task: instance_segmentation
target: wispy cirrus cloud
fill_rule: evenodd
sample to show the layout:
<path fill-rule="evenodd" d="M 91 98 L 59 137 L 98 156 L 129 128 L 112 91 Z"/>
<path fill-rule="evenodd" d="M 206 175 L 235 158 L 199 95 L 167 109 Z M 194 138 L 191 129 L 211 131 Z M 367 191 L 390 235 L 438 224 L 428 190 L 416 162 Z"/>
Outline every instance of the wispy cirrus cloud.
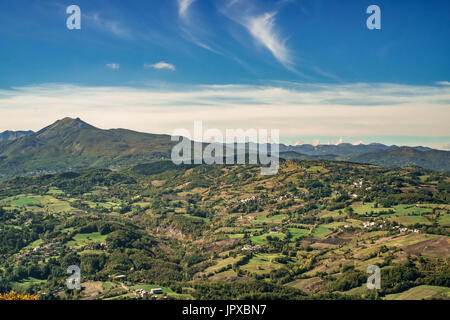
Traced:
<path fill-rule="evenodd" d="M 282 36 L 276 25 L 276 17 L 278 10 L 265 12 L 260 10 L 252 1 L 233 0 L 231 1 L 218 1 L 215 6 L 219 17 L 225 18 L 224 23 L 227 21 L 237 24 L 246 29 L 249 35 L 256 43 L 269 51 L 278 62 L 291 71 L 302 74 L 295 69 L 292 56 L 286 45 L 286 40 Z M 225 56 L 236 61 L 248 69 L 248 65 L 232 51 L 223 47 L 223 42 L 219 46 L 217 36 L 209 31 L 215 28 L 210 28 L 204 25 L 206 19 L 201 19 L 201 12 L 196 12 L 195 19 L 191 18 L 194 14 L 190 12 L 191 6 L 196 0 L 178 0 L 178 14 L 181 22 L 180 29 L 184 38 L 188 41 L 213 53 Z M 274 7 L 278 8 L 282 5 L 278 3 Z M 227 27 L 224 27 L 225 32 L 230 31 Z"/>
<path fill-rule="evenodd" d="M 296 71 L 293 56 L 286 44 L 287 38 L 283 36 L 280 28 L 277 24 L 277 17 L 281 4 L 277 3 L 266 8 L 256 4 L 252 1 L 246 1 L 234 0 L 225 3 L 219 11 L 229 19 L 242 26 L 255 41 L 258 45 L 263 47 L 271 53 L 274 58 L 286 68 L 292 71 Z"/>
<path fill-rule="evenodd" d="M 187 18 L 187 16 L 189 8 L 196 0 L 178 0 L 178 10 L 179 16 L 183 18 L 183 19 Z"/>
<path fill-rule="evenodd" d="M 276 59 L 286 67 L 290 69 L 292 68 L 293 64 L 290 52 L 287 48 L 285 42 L 275 30 L 275 17 L 278 12 L 271 12 L 256 16 L 247 17 L 243 23 L 243 24 L 248 30 L 251 35 L 261 44 L 269 50 Z"/>
<path fill-rule="evenodd" d="M 91 14 L 87 13 L 83 15 L 83 18 L 87 20 L 87 26 L 92 27 L 103 32 L 108 33 L 121 38 L 128 39 L 132 38 L 132 33 L 128 29 L 123 26 L 121 22 L 109 19 L 102 18 L 98 13 Z"/>
<path fill-rule="evenodd" d="M 160 62 L 153 64 L 144 64 L 144 68 L 149 69 L 147 68 L 160 69 L 165 69 L 173 71 L 177 70 L 176 69 L 175 65 L 161 61 L 162 62 Z"/>
<path fill-rule="evenodd" d="M 197 16 L 196 19 L 190 19 L 189 10 L 191 6 L 196 0 L 177 0 L 178 4 L 178 14 L 181 23 L 180 28 L 183 38 L 188 41 L 200 47 L 216 54 L 223 55 L 222 50 L 218 48 L 216 44 L 208 38 L 211 38 L 211 35 L 208 30 L 205 26 L 201 26 L 201 22 Z"/>

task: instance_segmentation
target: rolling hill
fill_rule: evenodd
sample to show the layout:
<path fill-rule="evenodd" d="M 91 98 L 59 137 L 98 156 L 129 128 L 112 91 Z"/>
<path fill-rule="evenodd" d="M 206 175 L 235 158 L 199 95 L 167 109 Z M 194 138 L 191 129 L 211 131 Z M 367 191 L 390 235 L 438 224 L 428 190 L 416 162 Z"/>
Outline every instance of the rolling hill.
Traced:
<path fill-rule="evenodd" d="M 291 160 L 282 162 L 277 175 L 261 176 L 258 165 L 209 165 L 177 166 L 168 159 L 116 170 L 90 169 L 30 177 L 16 177 L 0 185 L 0 292 L 28 292 L 52 299 L 145 299 L 138 289 L 161 288 L 172 299 L 212 300 L 217 299 L 255 300 L 267 299 L 448 299 L 450 290 L 450 178 L 448 174 L 417 168 L 389 168 L 355 163 L 321 160 Z M 81 266 L 83 289 L 75 294 L 62 286 L 67 279 L 66 270 L 69 265 Z M 380 266 L 382 285 L 377 291 L 367 290 L 367 266 Z"/>
<path fill-rule="evenodd" d="M 384 151 L 386 152 L 375 152 L 367 153 L 351 157 L 351 161 L 359 163 L 367 163 L 390 167 L 418 166 L 424 168 L 440 171 L 450 171 L 450 152 L 446 151 L 436 150 L 431 149 L 423 151 L 417 150 L 413 148 L 401 147 L 395 149 Z"/>

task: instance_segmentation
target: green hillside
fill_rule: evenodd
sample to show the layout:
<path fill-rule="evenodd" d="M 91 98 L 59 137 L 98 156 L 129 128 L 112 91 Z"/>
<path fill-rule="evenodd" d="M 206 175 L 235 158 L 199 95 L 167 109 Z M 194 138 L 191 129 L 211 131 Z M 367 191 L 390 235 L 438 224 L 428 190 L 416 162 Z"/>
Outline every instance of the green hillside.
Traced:
<path fill-rule="evenodd" d="M 261 177 L 259 166 L 239 165 L 213 165 L 175 166 L 169 161 L 150 163 L 116 171 L 105 169 L 91 169 L 31 177 L 17 177 L 0 185 L 0 291 L 14 290 L 49 295 L 55 299 L 140 299 L 138 288 L 164 288 L 163 292 L 174 299 L 426 299 L 447 299 L 450 276 L 450 218 L 449 175 L 418 168 L 383 168 L 377 166 L 328 161 L 293 161 L 283 162 L 277 175 Z M 63 290 L 67 265 L 80 265 L 83 287 L 81 291 Z M 381 267 L 382 289 L 373 291 L 365 289 L 367 267 L 374 264 Z"/>
<path fill-rule="evenodd" d="M 142 162 L 169 158 L 171 149 L 174 143 L 170 141 L 170 136 L 141 133 L 123 129 L 102 130 L 94 127 L 78 119 L 64 118 L 32 135 L 26 136 L 16 140 L 0 143 L 0 177 L 11 177 L 16 175 L 49 173 L 95 167 L 114 167 L 127 166 Z"/>
<path fill-rule="evenodd" d="M 413 166 L 417 166 L 429 169 L 441 171 L 450 171 L 450 151 L 430 150 L 421 151 L 410 148 L 403 147 L 397 149 L 374 153 L 367 153 L 351 157 L 350 160 L 355 162 L 375 164 L 383 166 L 396 167 Z"/>

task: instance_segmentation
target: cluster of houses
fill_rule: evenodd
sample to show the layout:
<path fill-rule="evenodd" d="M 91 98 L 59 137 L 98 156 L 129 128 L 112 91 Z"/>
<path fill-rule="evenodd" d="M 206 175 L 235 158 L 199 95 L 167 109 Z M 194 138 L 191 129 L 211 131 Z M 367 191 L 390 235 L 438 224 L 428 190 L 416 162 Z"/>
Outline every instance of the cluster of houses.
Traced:
<path fill-rule="evenodd" d="M 257 251 L 261 251 L 265 248 L 263 246 L 259 245 L 246 245 L 240 250 L 245 251 L 250 251 L 248 252 Z"/>
<path fill-rule="evenodd" d="M 375 227 L 376 223 L 374 222 L 364 222 L 363 225 L 364 228 Z"/>
<path fill-rule="evenodd" d="M 252 201 L 256 201 L 257 199 L 257 197 L 255 196 L 251 196 L 251 197 L 243 199 L 240 200 L 241 203 L 246 203 Z"/>
<path fill-rule="evenodd" d="M 397 225 L 392 227 L 393 230 L 397 230 L 401 233 L 411 232 L 415 233 L 419 233 L 421 232 L 417 229 L 410 229 L 406 227 L 402 227 Z M 378 224 L 375 222 L 364 222 L 363 225 L 364 228 L 378 228 L 382 229 L 384 225 L 385 227 L 386 221 L 383 221 L 384 224 Z M 346 225 L 345 227 L 347 227 Z"/>
<path fill-rule="evenodd" d="M 57 170 L 35 170 L 37 171 L 33 171 L 27 172 L 27 175 L 39 175 L 52 174 L 60 172 Z M 68 168 L 67 172 L 68 171 L 72 171 L 72 168 Z"/>
<path fill-rule="evenodd" d="M 253 196 L 246 198 L 239 201 L 241 203 L 246 203 L 254 201 L 256 201 L 260 198 L 257 196 Z M 279 195 L 281 196 L 277 199 L 280 201 L 281 201 L 288 198 L 290 196 L 287 194 L 283 195 Z M 304 192 L 302 193 L 306 193 L 308 192 Z"/>
<path fill-rule="evenodd" d="M 417 229 L 410 229 L 406 227 L 395 226 L 395 227 L 391 228 L 394 229 L 398 229 L 401 233 L 410 232 L 418 233 L 421 232 Z"/>
<path fill-rule="evenodd" d="M 356 188 L 362 188 L 364 182 L 362 178 L 361 180 L 353 182 L 353 186 Z"/>
<path fill-rule="evenodd" d="M 138 289 L 136 292 L 136 294 L 142 298 L 150 296 L 149 295 L 149 294 L 146 290 L 142 289 Z"/>
<path fill-rule="evenodd" d="M 418 233 L 421 232 L 417 229 L 410 229 L 406 227 L 401 227 L 397 225 L 392 227 L 393 230 L 397 230 L 401 233 L 410 232 Z M 363 225 L 364 228 L 383 228 L 384 224 L 379 224 L 379 225 L 375 222 L 364 222 Z M 386 223 L 385 221 L 384 223 Z"/>
<path fill-rule="evenodd" d="M 385 224 L 378 224 L 375 222 L 364 222 L 363 225 L 364 228 L 378 228 L 382 229 L 384 225 Z M 386 221 L 383 221 L 383 223 L 386 223 Z"/>
<path fill-rule="evenodd" d="M 49 257 L 57 255 L 58 253 L 54 251 L 61 249 L 62 247 L 60 243 L 50 243 L 44 245 L 38 246 L 30 250 L 25 251 L 23 254 L 19 255 L 18 256 L 19 259 L 26 259 L 30 258 L 34 256 L 40 256 Z"/>
<path fill-rule="evenodd" d="M 355 188 L 359 188 L 359 189 L 363 188 L 364 184 L 364 180 L 362 179 L 361 179 L 358 181 L 353 182 L 352 186 Z M 373 188 L 369 186 L 369 187 L 364 188 L 364 190 L 368 191 L 372 189 Z"/>
<path fill-rule="evenodd" d="M 138 289 L 136 292 L 136 293 L 139 297 L 144 298 L 151 296 L 152 299 L 156 300 L 158 296 L 156 295 L 161 294 L 163 294 L 163 290 L 160 288 L 153 288 L 149 292 L 144 289 Z M 167 296 L 164 296 L 163 299 L 167 299 Z"/>

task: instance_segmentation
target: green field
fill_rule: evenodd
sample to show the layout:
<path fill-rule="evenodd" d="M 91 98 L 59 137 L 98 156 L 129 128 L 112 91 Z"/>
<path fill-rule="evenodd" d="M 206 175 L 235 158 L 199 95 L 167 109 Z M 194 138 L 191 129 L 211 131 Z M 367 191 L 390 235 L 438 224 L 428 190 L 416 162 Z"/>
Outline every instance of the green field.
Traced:
<path fill-rule="evenodd" d="M 23 210 L 25 207 L 27 211 L 35 212 L 40 212 L 63 213 L 74 213 L 80 211 L 70 206 L 69 202 L 57 199 L 50 195 L 39 196 L 37 195 L 17 195 L 19 196 L 9 197 L 1 200 L 0 205 L 6 209 L 12 210 L 16 209 Z"/>
<path fill-rule="evenodd" d="M 354 288 L 351 289 L 347 291 L 339 292 L 345 295 L 355 296 L 360 297 L 369 293 L 370 293 L 370 290 L 367 289 L 367 284 L 364 283 L 364 284 L 358 287 Z"/>
<path fill-rule="evenodd" d="M 242 258 L 242 256 L 238 256 L 236 257 L 229 257 L 225 259 L 219 260 L 218 259 L 217 264 L 214 265 L 205 269 L 205 272 L 208 273 L 212 272 L 216 272 L 229 265 L 232 265 L 238 261 Z"/>
<path fill-rule="evenodd" d="M 446 226 L 450 226 L 450 214 L 444 214 L 439 217 L 438 222 L 441 225 Z"/>
<path fill-rule="evenodd" d="M 66 246 L 71 246 L 76 248 L 80 248 L 87 244 L 92 242 L 99 243 L 106 241 L 107 235 L 101 235 L 101 234 L 97 232 L 92 232 L 94 233 L 82 234 L 76 234 L 73 238 L 73 240 L 68 242 Z"/>
<path fill-rule="evenodd" d="M 43 241 L 41 239 L 37 239 L 39 240 L 36 240 L 29 244 L 25 247 L 21 249 L 21 252 L 28 250 L 30 250 L 43 244 Z"/>
<path fill-rule="evenodd" d="M 398 216 L 405 215 L 419 215 L 428 213 L 432 213 L 432 209 L 420 206 L 418 207 L 415 205 L 411 205 L 401 204 L 393 207 L 395 211 L 394 215 Z"/>
<path fill-rule="evenodd" d="M 265 242 L 267 237 L 270 236 L 273 238 L 278 238 L 283 239 L 287 236 L 285 234 L 277 232 L 273 232 L 271 233 L 267 233 L 262 235 L 256 236 L 254 236 L 250 238 L 253 244 L 257 245 L 261 245 Z"/>
<path fill-rule="evenodd" d="M 281 268 L 284 265 L 274 261 L 275 258 L 283 256 L 279 254 L 258 254 L 253 256 L 247 264 L 241 267 L 241 269 L 252 273 L 261 274 L 266 274 L 273 270 Z"/>
<path fill-rule="evenodd" d="M 433 286 L 425 285 L 421 285 L 400 293 L 387 295 L 386 298 L 388 300 L 419 300 L 426 299 L 443 298 L 450 299 L 450 288 L 446 287 Z"/>
<path fill-rule="evenodd" d="M 245 234 L 241 233 L 237 233 L 235 234 L 229 234 L 228 237 L 231 238 L 243 238 Z"/>
<path fill-rule="evenodd" d="M 321 226 L 317 226 L 312 232 L 312 236 L 314 237 L 318 237 L 319 238 L 324 237 L 332 232 L 331 230 L 325 227 Z"/>
<path fill-rule="evenodd" d="M 268 215 L 259 215 L 251 222 L 256 224 L 259 223 L 280 223 L 289 216 L 285 215 L 286 214 L 277 214 L 279 215 L 275 215 L 268 217 L 266 216 Z"/>
<path fill-rule="evenodd" d="M 42 280 L 31 277 L 27 277 L 29 278 L 22 279 L 19 281 L 13 282 L 12 284 L 12 288 L 17 291 L 21 291 L 25 290 L 31 286 L 44 283 L 48 280 Z"/>
<path fill-rule="evenodd" d="M 417 223 L 424 224 L 431 224 L 431 222 L 424 217 L 420 216 L 406 216 L 408 215 L 401 216 L 397 216 L 393 215 L 388 218 L 389 221 L 394 221 L 398 223 L 406 226 L 413 225 Z"/>
<path fill-rule="evenodd" d="M 65 193 L 61 190 L 55 187 L 50 187 L 48 192 L 47 193 L 47 194 L 52 195 L 64 195 Z"/>
<path fill-rule="evenodd" d="M 284 285 L 291 287 L 301 290 L 307 293 L 315 290 L 313 289 L 321 286 L 327 281 L 325 281 L 318 277 L 312 277 L 314 278 L 298 279 L 293 281 L 286 284 Z"/>
<path fill-rule="evenodd" d="M 322 166 L 310 166 L 307 170 L 306 168 L 306 172 L 311 173 L 328 173 L 326 172 L 330 171 Z"/>
<path fill-rule="evenodd" d="M 183 216 L 196 220 L 201 220 L 206 223 L 209 223 L 209 219 L 208 218 L 195 216 L 188 214 L 182 214 Z"/>
<path fill-rule="evenodd" d="M 395 213 L 388 214 L 384 214 L 381 216 L 385 217 L 409 215 L 417 215 L 429 213 L 433 211 L 429 208 L 421 206 L 411 205 L 402 204 L 387 208 L 382 207 L 381 205 L 376 208 L 373 206 L 376 204 L 372 203 L 366 203 L 362 205 L 361 204 L 357 205 L 353 205 L 354 212 L 360 215 L 363 215 L 370 212 L 379 213 L 385 211 L 393 210 Z"/>
<path fill-rule="evenodd" d="M 291 240 L 295 240 L 294 241 L 298 238 L 300 238 L 309 235 L 310 231 L 311 230 L 306 229 L 296 228 L 288 228 L 288 230 L 291 235 Z"/>

